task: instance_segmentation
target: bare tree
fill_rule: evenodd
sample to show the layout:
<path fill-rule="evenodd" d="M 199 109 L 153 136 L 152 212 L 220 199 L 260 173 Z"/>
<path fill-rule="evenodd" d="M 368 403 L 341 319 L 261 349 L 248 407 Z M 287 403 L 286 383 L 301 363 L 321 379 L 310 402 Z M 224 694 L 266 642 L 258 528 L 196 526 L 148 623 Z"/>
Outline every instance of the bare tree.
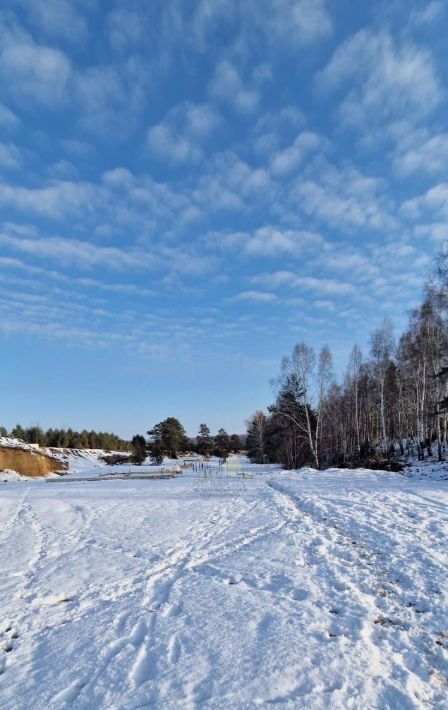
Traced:
<path fill-rule="evenodd" d="M 356 445 L 359 452 L 361 446 L 360 427 L 360 398 L 359 394 L 360 384 L 361 368 L 363 360 L 362 352 L 358 345 L 355 345 L 351 352 L 349 363 L 347 385 L 352 389 L 353 395 L 354 412 L 353 412 L 355 432 L 356 434 Z"/>
<path fill-rule="evenodd" d="M 437 267 L 437 280 L 427 284 L 422 303 L 410 313 L 409 322 L 396 348 L 391 321 L 387 317 L 371 335 L 369 357 L 365 360 L 358 345 L 352 349 L 346 373 L 341 384 L 336 384 L 333 377 L 330 351 L 325 345 L 317 359 L 313 349 L 304 343 L 296 345 L 290 357 L 284 359 L 277 383 L 277 401 L 270 409 L 265 429 L 270 459 L 281 449 L 283 458 L 291 468 L 304 460 L 318 467 L 333 462 L 343 465 L 393 465 L 397 455 L 412 454 L 416 449 L 420 459 L 431 456 L 436 442 L 438 458 L 442 461 L 448 433 L 448 242 L 441 252 Z"/>
<path fill-rule="evenodd" d="M 310 449 L 315 467 L 319 469 L 320 463 L 319 455 L 320 443 L 324 422 L 326 397 L 333 379 L 332 358 L 328 346 L 324 346 L 319 355 L 316 373 L 316 357 L 313 349 L 302 342 L 296 345 L 291 356 L 283 360 L 281 376 L 278 381 L 279 391 L 284 395 L 289 393 L 289 398 L 283 396 L 284 406 L 278 413 L 290 419 L 295 425 L 299 437 L 305 437 Z"/>
<path fill-rule="evenodd" d="M 377 383 L 379 404 L 379 411 L 383 451 L 386 452 L 387 446 L 386 412 L 385 401 L 385 390 L 387 373 L 390 361 L 394 351 L 394 345 L 393 328 L 390 319 L 386 317 L 380 327 L 372 333 L 371 340 L 371 355 L 373 366 L 373 372 Z"/>

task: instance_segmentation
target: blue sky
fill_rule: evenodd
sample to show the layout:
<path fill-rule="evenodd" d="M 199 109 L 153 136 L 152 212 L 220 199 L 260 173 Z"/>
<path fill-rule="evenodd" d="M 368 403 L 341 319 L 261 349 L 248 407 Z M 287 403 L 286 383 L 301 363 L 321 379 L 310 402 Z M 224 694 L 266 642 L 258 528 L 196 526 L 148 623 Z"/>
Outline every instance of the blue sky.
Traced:
<path fill-rule="evenodd" d="M 0 12 L 0 263 L 1 423 L 9 427 L 16 423 L 95 428 L 131 435 L 170 415 L 178 416 L 193 435 L 201 421 L 243 432 L 246 417 L 273 400 L 269 382 L 295 343 L 304 340 L 316 347 L 329 343 L 339 372 L 354 342 L 366 347 L 369 333 L 388 314 L 400 330 L 409 308 L 417 302 L 433 257 L 448 234 L 447 2 L 398 1 L 355 3 L 350 0 L 177 0 L 99 3 L 92 0 L 3 0 Z"/>

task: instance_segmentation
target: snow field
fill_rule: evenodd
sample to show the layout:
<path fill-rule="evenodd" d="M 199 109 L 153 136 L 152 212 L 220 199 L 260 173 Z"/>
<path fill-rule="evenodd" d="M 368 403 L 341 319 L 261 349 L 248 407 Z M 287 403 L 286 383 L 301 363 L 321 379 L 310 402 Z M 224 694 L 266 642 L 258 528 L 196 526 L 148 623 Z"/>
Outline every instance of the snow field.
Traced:
<path fill-rule="evenodd" d="M 168 708 L 257 708 L 273 704 L 287 708 L 399 708 L 446 707 L 448 703 L 448 662 L 447 567 L 448 497 L 443 482 L 410 480 L 394 474 L 345 471 L 280 473 L 273 467 L 250 467 L 257 477 L 246 481 L 246 491 L 238 497 L 200 497 L 194 490 L 195 479 L 187 475 L 167 481 L 119 481 L 53 484 L 5 484 L 0 490 L 0 696 L 2 708 Z"/>

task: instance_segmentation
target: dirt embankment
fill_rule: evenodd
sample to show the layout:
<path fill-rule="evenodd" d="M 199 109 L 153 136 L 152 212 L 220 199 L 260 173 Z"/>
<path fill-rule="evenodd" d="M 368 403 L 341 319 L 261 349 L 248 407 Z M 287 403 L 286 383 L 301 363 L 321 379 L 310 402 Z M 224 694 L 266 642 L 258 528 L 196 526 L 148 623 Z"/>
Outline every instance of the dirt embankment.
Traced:
<path fill-rule="evenodd" d="M 0 447 L 0 470 L 9 469 L 28 477 L 36 477 L 45 476 L 53 472 L 65 470 L 68 467 L 60 461 L 51 457 L 37 452 L 11 447 Z"/>

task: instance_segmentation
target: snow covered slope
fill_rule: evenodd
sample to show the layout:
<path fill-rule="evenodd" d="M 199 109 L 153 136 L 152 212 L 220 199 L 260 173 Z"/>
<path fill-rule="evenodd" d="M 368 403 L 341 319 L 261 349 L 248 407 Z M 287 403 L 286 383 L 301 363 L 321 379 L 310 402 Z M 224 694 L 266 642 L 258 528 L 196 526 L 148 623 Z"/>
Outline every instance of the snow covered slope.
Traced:
<path fill-rule="evenodd" d="M 61 464 L 60 469 L 57 474 L 50 473 L 40 476 L 34 475 L 34 478 L 59 478 L 60 474 L 70 477 L 90 477 L 108 473 L 118 474 L 132 472 L 139 473 L 160 470 L 161 466 L 152 466 L 149 457 L 143 467 L 126 463 L 119 465 L 108 465 L 104 460 L 114 455 L 129 457 L 129 452 L 107 451 L 100 449 L 79 449 L 44 447 L 32 444 L 28 444 L 20 440 L 7 437 L 0 437 L 0 452 L 3 447 L 7 451 L 13 449 L 29 453 L 36 456 L 41 455 L 50 457 Z M 27 476 L 21 476 L 12 470 L 0 470 L 0 483 L 5 483 L 19 479 L 24 483 L 28 480 Z M 182 464 L 182 460 L 164 459 L 163 468 L 172 468 L 178 464 Z"/>
<path fill-rule="evenodd" d="M 195 479 L 187 474 L 167 481 L 127 481 L 6 484 L 0 489 L 0 705 L 3 709 L 80 708 L 258 708 L 275 703 L 284 708 L 440 708 L 448 706 L 448 494 L 445 482 L 415 481 L 398 475 L 363 471 L 279 472 L 273 467 L 249 466 L 255 477 L 246 481 L 246 492 L 236 497 L 201 497 L 194 491 Z"/>

